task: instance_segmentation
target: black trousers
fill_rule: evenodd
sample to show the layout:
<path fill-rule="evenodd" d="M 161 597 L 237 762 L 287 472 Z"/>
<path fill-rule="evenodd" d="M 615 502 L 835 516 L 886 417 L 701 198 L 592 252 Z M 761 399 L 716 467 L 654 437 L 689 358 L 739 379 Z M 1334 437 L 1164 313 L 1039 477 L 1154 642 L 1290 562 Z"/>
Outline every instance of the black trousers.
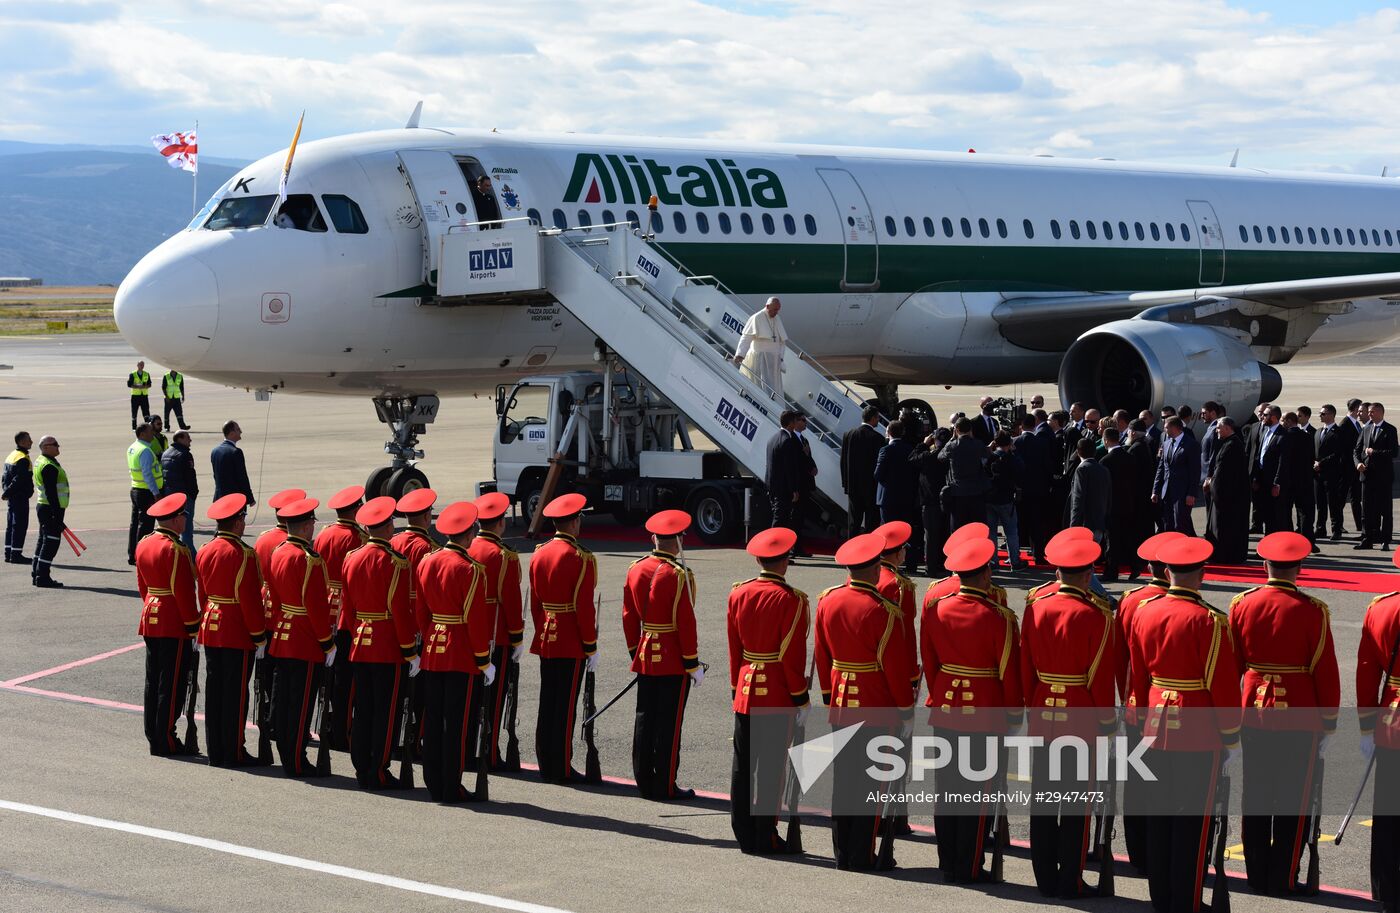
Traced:
<path fill-rule="evenodd" d="M 875 805 L 871 814 L 855 815 L 832 815 L 832 836 L 835 865 L 838 870 L 869 871 L 877 867 L 879 843 L 884 819 L 892 813 L 885 805 Z M 836 757 L 833 767 L 835 783 L 856 783 L 868 778 L 865 769 L 869 764 L 867 757 L 867 746 L 870 740 L 888 732 L 881 732 L 872 726 L 863 726 L 853 737 L 850 744 Z M 880 785 L 884 791 L 894 791 L 898 784 L 886 783 Z"/>
<path fill-rule="evenodd" d="M 874 489 L 867 491 L 848 491 L 848 517 L 847 534 L 848 538 L 865 533 L 872 532 L 879 523 Z"/>
<path fill-rule="evenodd" d="M 1082 877 L 1089 847 L 1091 807 L 1085 803 L 1063 803 L 1033 802 L 1029 824 L 1031 858 L 1034 875 L 1039 892 L 1046 897 L 1076 898 L 1084 894 Z M 1050 749 L 1043 746 L 1032 751 L 1032 795 L 1042 790 L 1063 791 L 1089 789 L 1092 785 L 1064 780 L 1054 781 L 1050 778 Z"/>
<path fill-rule="evenodd" d="M 952 764 L 940 770 L 936 783 L 935 826 L 939 865 L 946 879 L 953 882 L 987 881 L 991 875 L 982 866 L 995 820 L 996 810 L 992 804 L 948 801 L 948 794 L 972 794 L 988 791 L 990 784 L 964 777 L 958 768 L 959 764 Z M 982 734 L 967 733 L 967 769 L 975 771 L 986 769 L 988 752 L 986 740 Z M 945 730 L 938 733 L 954 740 L 965 733 Z"/>
<path fill-rule="evenodd" d="M 493 769 L 502 769 L 504 764 L 500 748 L 508 688 L 511 659 L 511 647 L 507 645 L 493 647 L 492 660 L 497 670 L 493 683 L 485 687 L 484 702 L 490 709 L 491 736 L 489 748 L 489 759 Z"/>
<path fill-rule="evenodd" d="M 353 663 L 354 699 L 351 733 L 351 754 L 358 784 L 365 789 L 385 789 L 399 787 L 399 782 L 390 772 L 390 765 L 398 734 L 404 689 L 408 680 L 406 663 Z"/>
<path fill-rule="evenodd" d="M 275 682 L 274 678 L 276 661 L 273 657 L 265 655 L 255 661 L 253 677 L 255 686 L 254 690 L 257 701 L 254 713 L 255 721 L 259 731 L 259 764 L 269 765 L 273 762 L 272 753 L 272 745 L 276 738 Z"/>
<path fill-rule="evenodd" d="M 1280 732 L 1247 727 L 1242 730 L 1244 775 L 1241 800 L 1246 811 L 1276 808 L 1283 797 L 1296 798 L 1297 808 L 1290 814 L 1243 814 L 1242 819 L 1242 838 L 1248 882 L 1255 891 L 1276 895 L 1292 893 L 1297 886 L 1299 865 L 1308 834 L 1318 737 L 1311 732 Z"/>
<path fill-rule="evenodd" d="M 189 427 L 186 423 L 183 414 L 183 402 L 181 398 L 165 398 L 163 402 L 163 421 L 166 428 L 173 428 L 170 422 L 170 417 L 172 410 L 177 417 L 180 429 L 187 431 Z"/>
<path fill-rule="evenodd" d="M 277 717 L 274 725 L 278 753 L 284 772 L 287 776 L 299 778 L 319 775 L 314 765 L 306 758 L 306 747 L 325 668 L 323 661 L 310 661 L 288 658 L 276 658 L 274 668 L 274 711 Z"/>
<path fill-rule="evenodd" d="M 975 495 L 945 495 L 944 500 L 947 504 L 951 520 L 951 529 L 955 530 L 969 523 L 986 521 L 986 497 L 982 494 Z"/>
<path fill-rule="evenodd" d="M 1393 479 L 1392 473 L 1387 471 L 1379 471 L 1373 470 L 1367 473 L 1363 483 L 1364 540 L 1376 544 L 1390 544 L 1392 537 L 1393 515 L 1392 489 Z"/>
<path fill-rule="evenodd" d="M 1021 546 L 1030 549 L 1038 565 L 1044 563 L 1044 549 L 1050 538 L 1048 519 L 1051 506 L 1049 491 L 1033 492 L 1024 489 L 1018 508 L 1018 529 Z"/>
<path fill-rule="evenodd" d="M 6 498 L 7 510 L 4 550 L 5 561 L 21 558 L 27 534 L 29 522 L 29 499 Z"/>
<path fill-rule="evenodd" d="M 688 674 L 675 675 L 640 675 L 637 687 L 637 701 L 634 723 L 632 759 L 634 778 L 643 797 L 658 800 L 673 798 L 676 791 L 676 777 L 679 761 L 682 727 L 690 683 Z"/>
<path fill-rule="evenodd" d="M 208 761 L 211 766 L 226 768 L 245 766 L 250 762 L 245 746 L 245 726 L 248 714 L 249 690 L 254 654 L 252 650 L 204 646 L 206 672 L 204 696 L 206 721 L 205 727 Z"/>
<path fill-rule="evenodd" d="M 924 531 L 924 553 L 925 569 L 930 576 L 943 576 L 945 573 L 943 548 L 949 533 L 947 516 L 938 500 L 925 500 L 921 508 L 922 524 Z"/>
<path fill-rule="evenodd" d="M 766 855 L 785 852 L 787 848 L 778 831 L 778 814 L 754 814 L 755 796 L 766 807 L 775 801 L 775 797 L 785 797 L 786 775 L 788 764 L 787 746 L 791 743 L 792 717 L 781 737 L 781 744 L 768 744 L 768 739 L 755 743 L 750 714 L 734 713 L 733 754 L 730 785 L 731 801 L 731 828 L 743 854 Z M 769 718 L 761 724 L 760 732 L 765 736 L 779 736 L 773 719 Z"/>
<path fill-rule="evenodd" d="M 182 753 L 184 749 L 176 734 L 176 726 L 183 711 L 188 675 L 188 667 L 192 652 L 192 641 L 186 637 L 170 638 L 145 637 L 146 651 L 145 683 L 143 709 L 144 728 L 151 755 L 166 756 Z"/>
<path fill-rule="evenodd" d="M 585 665 L 584 659 L 560 658 L 540 658 L 540 688 L 535 747 L 540 776 L 548 782 L 562 783 L 572 778 L 572 753 L 575 719 Z"/>
<path fill-rule="evenodd" d="M 151 414 L 148 395 L 134 395 L 130 397 L 131 401 L 131 418 L 132 430 L 135 430 L 137 426 L 137 415 L 139 410 L 144 422 L 149 422 Z"/>
<path fill-rule="evenodd" d="M 423 722 L 423 777 L 430 795 L 437 802 L 457 802 L 470 797 L 460 781 L 469 761 L 476 758 L 478 745 L 476 734 L 480 723 L 484 692 L 484 675 L 461 672 L 424 672 L 417 677 L 425 698 L 425 710 Z"/>
<path fill-rule="evenodd" d="M 1349 485 L 1348 494 L 1348 499 L 1350 503 L 1355 528 L 1359 531 L 1364 531 L 1363 488 L 1362 480 L 1359 474 L 1353 470 L 1347 473 L 1346 479 Z"/>
<path fill-rule="evenodd" d="M 1123 813 L 1121 817 L 1125 847 L 1131 865 L 1141 874 L 1147 872 L 1147 817 L 1142 813 L 1144 794 L 1147 784 L 1130 768 L 1123 786 Z M 1142 738 L 1141 728 L 1129 725 L 1126 729 L 1127 745 L 1130 752 L 1136 749 Z"/>
<path fill-rule="evenodd" d="M 1383 904 L 1386 913 L 1400 912 L 1400 814 L 1374 814 L 1371 836 L 1370 871 L 1373 899 Z M 1376 748 L 1375 781 L 1373 807 L 1378 810 L 1400 810 L 1400 750 Z"/>
<path fill-rule="evenodd" d="M 1314 537 L 1322 537 L 1327 533 L 1329 516 L 1332 535 L 1341 536 L 1343 528 L 1343 507 L 1350 493 L 1350 486 L 1346 479 L 1340 476 L 1329 478 L 1319 475 L 1314 481 L 1314 498 L 1316 506 Z"/>
<path fill-rule="evenodd" d="M 1219 752 L 1168 752 L 1149 748 L 1144 754 L 1144 764 L 1159 777 L 1143 786 L 1153 812 L 1147 822 L 1148 885 L 1152 906 L 1159 913 L 1197 913 L 1202 907 L 1202 890 L 1211 848 L 1209 842 L 1220 761 Z"/>
<path fill-rule="evenodd" d="M 353 631 L 346 629 L 337 629 L 334 636 L 337 652 L 333 666 L 327 670 L 330 701 L 327 722 L 323 728 L 328 734 L 330 747 L 337 750 L 349 750 L 353 696 L 353 671 L 349 657 L 353 644 Z"/>
<path fill-rule="evenodd" d="M 1296 531 L 1313 541 L 1316 516 L 1316 501 L 1312 484 L 1289 485 L 1282 489 L 1278 500 L 1281 513 L 1279 528 L 1290 531 Z"/>
<path fill-rule="evenodd" d="M 51 567 L 61 544 L 62 533 L 65 528 L 64 509 L 42 504 L 37 506 L 36 512 L 39 523 L 39 536 L 36 545 L 31 567 L 32 578 L 34 582 L 51 580 Z"/>
<path fill-rule="evenodd" d="M 145 512 L 156 502 L 156 495 L 147 489 L 131 488 L 130 492 L 131 510 L 128 540 L 128 559 L 134 562 L 137 543 L 154 530 L 155 520 Z"/>

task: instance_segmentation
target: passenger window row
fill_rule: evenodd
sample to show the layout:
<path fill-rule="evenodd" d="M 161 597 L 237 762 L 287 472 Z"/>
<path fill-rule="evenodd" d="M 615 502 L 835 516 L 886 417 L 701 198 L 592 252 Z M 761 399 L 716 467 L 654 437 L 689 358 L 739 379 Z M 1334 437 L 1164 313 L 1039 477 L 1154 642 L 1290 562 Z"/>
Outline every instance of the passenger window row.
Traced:
<path fill-rule="evenodd" d="M 798 235 L 798 218 L 789 213 L 783 214 L 780 220 L 770 213 L 762 213 L 757 220 L 748 212 L 741 212 L 736 220 L 727 212 L 722 211 L 712 216 L 704 211 L 694 212 L 692 221 L 679 209 L 671 213 L 671 229 L 676 234 L 686 234 L 692 227 L 698 234 L 709 234 L 713 231 L 725 235 L 733 234 L 736 228 L 745 235 L 753 235 L 757 231 L 770 235 L 784 233 L 789 236 Z M 638 210 L 627 210 L 621 215 L 605 208 L 600 214 L 599 225 L 609 225 L 627 222 L 635 229 L 642 225 Z M 666 221 L 659 212 L 650 213 L 650 232 L 661 235 L 668 230 Z M 551 213 L 552 226 L 561 230 L 569 228 L 568 217 L 564 210 L 556 208 Z M 802 227 L 808 236 L 816 236 L 818 229 L 815 217 L 810 214 L 801 215 Z M 581 209 L 577 211 L 574 227 L 591 228 L 595 222 L 587 210 Z M 545 225 L 540 211 L 532 208 L 527 211 L 527 216 L 537 224 Z"/>
<path fill-rule="evenodd" d="M 1400 229 L 1393 234 L 1391 230 L 1340 228 L 1285 226 L 1252 226 L 1238 225 L 1238 231 L 1241 243 L 1302 244 L 1332 246 L 1361 246 L 1390 247 L 1400 240 Z"/>
<path fill-rule="evenodd" d="M 1149 236 L 1154 242 L 1159 240 L 1190 242 L 1192 238 L 1191 228 L 1185 223 L 1179 223 L 1133 222 L 1131 228 L 1126 221 L 1069 220 L 1063 225 L 1057 218 L 1049 221 L 1050 234 L 1058 241 L 1067 235 L 1073 240 L 1132 240 L 1145 241 Z M 913 238 L 919 235 L 920 227 L 924 237 L 931 238 L 941 237 L 970 239 L 977 237 L 990 240 L 994 233 L 998 239 L 1009 239 L 1010 231 L 1004 219 L 971 218 L 961 217 L 956 222 L 950 217 L 943 217 L 937 222 L 926 216 L 918 224 L 913 217 L 905 216 L 902 220 L 903 235 Z M 900 222 L 890 215 L 884 218 L 885 234 L 891 238 L 899 237 Z M 1036 235 L 1034 223 L 1029 219 L 1023 219 L 1021 228 L 1024 239 L 1033 240 Z"/>

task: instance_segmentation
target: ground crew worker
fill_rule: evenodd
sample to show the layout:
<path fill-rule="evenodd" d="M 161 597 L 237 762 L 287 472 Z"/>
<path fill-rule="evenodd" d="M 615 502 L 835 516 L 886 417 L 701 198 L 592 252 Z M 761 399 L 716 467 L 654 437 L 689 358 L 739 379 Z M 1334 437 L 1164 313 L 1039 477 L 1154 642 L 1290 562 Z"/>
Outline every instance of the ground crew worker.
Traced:
<path fill-rule="evenodd" d="M 1390 593 L 1373 600 L 1365 613 L 1358 650 L 1356 674 L 1356 697 L 1360 726 L 1360 748 L 1363 760 L 1375 759 L 1375 778 L 1371 839 L 1370 872 L 1373 900 L 1382 904 L 1385 913 L 1398 913 L 1400 909 L 1400 814 L 1395 813 L 1400 807 L 1400 593 Z M 1392 558 L 1400 567 L 1400 551 Z"/>
<path fill-rule="evenodd" d="M 418 568 L 422 560 L 432 553 L 437 547 L 429 535 L 429 530 L 432 524 L 432 508 L 438 495 L 431 488 L 421 488 L 408 493 L 398 500 L 395 510 L 407 521 L 407 527 L 390 538 L 390 546 L 409 561 L 408 587 L 410 607 L 415 619 L 421 615 L 417 590 Z M 412 714 L 410 730 L 413 736 L 410 744 L 414 757 L 418 756 L 421 746 L 421 722 L 424 710 L 425 694 L 419 691 L 417 681 L 408 684 Z"/>
<path fill-rule="evenodd" d="M 246 526 L 246 495 L 230 494 L 212 504 L 205 514 L 218 525 L 215 538 L 197 553 L 196 564 L 204 605 L 198 637 L 206 656 L 205 705 L 208 761 L 211 766 L 226 768 L 253 766 L 245 747 L 248 692 L 255 654 L 265 652 L 268 638 L 262 607 L 262 582 L 255 551 L 241 539 Z"/>
<path fill-rule="evenodd" d="M 46 435 L 39 440 L 40 456 L 34 461 L 33 480 L 37 495 L 36 515 L 39 522 L 39 536 L 36 544 L 31 571 L 33 585 L 42 588 L 60 588 L 64 585 L 51 577 L 51 567 L 60 545 L 62 533 L 66 527 L 65 518 L 70 498 L 70 486 L 67 474 L 59 462 L 60 444 L 54 436 Z"/>
<path fill-rule="evenodd" d="M 1032 793 L 1090 793 L 1094 782 L 1072 776 L 1051 779 L 1051 742 L 1063 736 L 1079 739 L 1085 746 L 1094 746 L 1097 735 L 1112 736 L 1117 730 L 1115 683 L 1119 646 L 1114 613 L 1088 592 L 1089 578 L 1103 550 L 1091 537 L 1050 541 L 1046 548 L 1046 560 L 1057 569 L 1058 588 L 1055 593 L 1036 599 L 1028 597 L 1021 628 L 1021 683 L 1028 714 L 1028 735 L 1045 739 L 1043 745 L 1032 749 Z M 1086 895 L 1082 876 L 1089 848 L 1093 805 L 1086 800 L 1056 802 L 1036 800 L 1032 802 L 1030 828 L 1032 866 L 1038 890 L 1043 896 L 1071 899 Z M 1097 758 L 1089 757 L 1089 770 L 1098 770 Z M 1115 788 L 1114 783 L 1099 784 L 1099 788 Z"/>
<path fill-rule="evenodd" d="M 911 671 L 911 683 L 916 703 L 920 685 L 920 675 L 918 663 L 918 643 L 915 624 L 917 612 L 915 583 L 899 570 L 904 566 L 913 529 L 911 524 L 902 520 L 893 520 L 878 527 L 873 531 L 885 538 L 885 547 L 880 560 L 880 574 L 877 587 L 885 598 L 899 606 L 904 625 L 904 640 L 908 654 L 908 665 Z M 894 829 L 898 835 L 911 835 L 913 831 L 908 822 L 907 808 L 901 806 L 895 816 Z"/>
<path fill-rule="evenodd" d="M 577 703 L 583 674 L 596 668 L 598 628 L 594 596 L 597 580 L 597 564 L 593 553 L 577 542 L 586 498 L 579 494 L 568 494 L 555 498 L 544 507 L 544 516 L 554 521 L 555 536 L 535 549 L 529 564 L 530 608 L 534 629 L 530 651 L 540 657 L 541 678 L 536 736 L 536 755 L 542 779 L 559 783 L 583 778 L 572 766 L 572 743 Z"/>
<path fill-rule="evenodd" d="M 643 798 L 693 800 L 695 790 L 676 786 L 684 713 L 689 691 L 703 682 L 704 669 L 699 661 L 695 614 L 696 587 L 694 575 L 682 562 L 682 537 L 693 521 L 688 512 L 670 509 L 654 514 L 645 524 L 653 539 L 653 552 L 630 569 L 623 595 L 623 626 L 633 673 L 639 675 L 632 752 L 634 779 Z"/>
<path fill-rule="evenodd" d="M 945 557 L 972 539 L 989 538 L 990 531 L 988 525 L 977 520 L 960 527 L 949 535 L 942 548 Z M 926 611 L 936 600 L 958 593 L 961 583 L 958 574 L 951 574 L 931 583 L 925 595 L 922 611 Z M 989 591 L 1000 605 L 1008 605 L 1006 590 L 995 584 L 989 584 Z"/>
<path fill-rule="evenodd" d="M 780 526 L 754 535 L 746 549 L 762 569 L 757 577 L 735 584 L 728 598 L 727 617 L 730 681 L 733 694 L 734 728 L 734 757 L 731 773 L 731 826 L 742 852 L 759 856 L 792 852 L 777 832 L 777 814 L 755 814 L 755 804 L 776 807 L 784 795 L 788 742 L 809 711 L 810 672 L 807 667 L 808 597 L 784 579 L 797 533 Z M 755 736 L 752 727 L 755 710 L 764 716 L 787 709 L 793 716 L 780 744 L 764 750 L 768 740 Z"/>
<path fill-rule="evenodd" d="M 448 506 L 438 518 L 438 531 L 449 539 L 445 547 L 429 555 L 418 565 L 418 626 L 423 635 L 422 662 L 419 690 L 424 696 L 422 765 L 425 784 L 433 800 L 448 803 L 484 799 L 462 786 L 462 775 L 470 760 L 480 760 L 477 726 L 481 718 L 485 686 L 499 674 L 490 659 L 495 607 L 487 605 L 487 569 L 468 552 L 476 533 L 477 508 L 469 502 L 458 502 Z"/>
<path fill-rule="evenodd" d="M 186 397 L 184 379 L 183 375 L 178 371 L 172 368 L 161 378 L 161 387 L 163 394 L 163 406 L 164 422 L 166 426 L 170 428 L 170 412 L 174 411 L 181 430 L 189 430 L 190 426 L 186 423 L 183 413 L 183 401 Z"/>
<path fill-rule="evenodd" d="M 834 774 L 838 783 L 854 783 L 865 777 L 867 761 L 863 743 L 876 736 L 902 731 L 912 714 L 915 697 L 911 684 L 912 674 L 899 607 L 881 595 L 876 585 L 880 574 L 879 558 L 885 549 L 885 536 L 872 532 L 851 538 L 836 551 L 835 562 L 846 567 L 850 576 L 845 583 L 828 589 L 819 596 L 815 618 L 814 665 L 833 730 L 865 722 L 855 739 L 863 744 L 837 755 Z M 876 849 L 881 837 L 892 841 L 893 834 L 884 820 L 891 812 L 883 803 L 864 815 L 833 814 L 832 838 L 837 869 L 868 870 L 893 867 L 892 856 L 880 863 Z"/>
<path fill-rule="evenodd" d="M 309 729 L 321 691 L 324 669 L 333 664 L 336 651 L 328 599 L 328 578 L 323 560 L 312 547 L 318 499 L 306 498 L 280 507 L 277 517 L 287 525 L 288 537 L 273 553 L 268 586 L 279 614 L 267 654 L 274 658 L 274 728 L 279 756 L 285 775 L 298 778 L 327 775 L 306 759 L 306 747 Z"/>
<path fill-rule="evenodd" d="M 275 661 L 265 650 L 255 663 L 255 691 L 259 698 L 255 711 L 255 718 L 259 731 L 259 763 L 263 766 L 272 764 L 272 744 L 276 737 L 276 720 L 273 714 L 274 677 Z M 265 627 L 269 632 L 277 630 L 278 618 L 277 607 L 270 591 L 271 561 L 274 552 L 286 539 L 288 534 L 285 522 L 274 513 L 275 526 L 261 533 L 253 544 L 263 582 L 261 587 Z M 268 506 L 277 511 L 289 504 L 306 498 L 306 492 L 301 489 L 288 489 L 279 492 L 269 499 Z"/>
<path fill-rule="evenodd" d="M 396 788 L 402 784 L 388 771 L 403 709 L 405 678 L 417 676 L 420 663 L 416 626 L 409 601 L 408 560 L 389 545 L 388 537 L 393 533 L 394 498 L 380 496 L 360 507 L 355 519 L 369 536 L 365 545 L 351 553 L 344 561 L 343 611 L 349 611 L 356 622 L 351 650 L 354 697 L 351 724 L 351 754 L 359 786 L 366 789 Z"/>
<path fill-rule="evenodd" d="M 941 770 L 934 816 L 940 868 L 948 882 L 987 882 L 991 875 L 983 866 L 989 832 L 994 831 L 999 811 L 995 803 L 980 801 L 966 802 L 948 797 L 987 791 L 987 784 L 968 779 L 957 768 L 962 764 L 966 770 L 988 770 L 987 736 L 1001 737 L 1020 723 L 1022 698 L 1017 617 L 991 589 L 991 566 L 997 546 L 984 535 L 969 537 L 946 555 L 945 566 L 961 580 L 957 593 L 924 603 L 919 626 L 923 674 L 928 690 L 929 721 L 937 734 L 958 740 L 958 754 L 967 754 L 966 765 L 960 758 Z"/>
<path fill-rule="evenodd" d="M 510 502 L 509 495 L 493 491 L 475 500 L 479 531 L 469 548 L 469 555 L 485 567 L 485 588 L 488 610 L 496 619 L 491 662 L 496 668 L 494 681 L 488 684 L 485 698 L 491 714 L 489 756 L 492 769 L 519 770 L 519 757 L 502 759 L 498 748 L 503 721 L 506 694 L 510 687 L 512 669 L 525 653 L 523 609 L 519 555 L 502 541 Z M 518 702 L 518 689 L 511 699 Z M 518 670 L 514 674 L 518 684 Z"/>
<path fill-rule="evenodd" d="M 157 456 L 152 448 L 153 430 L 149 424 L 141 424 L 135 431 L 136 440 L 129 445 L 126 456 L 131 482 L 130 494 L 131 508 L 128 541 L 128 564 L 135 566 L 136 545 L 153 530 L 155 524 L 148 511 L 160 495 L 164 483 L 163 470 Z"/>
<path fill-rule="evenodd" d="M 4 545 L 5 563 L 25 564 L 31 560 L 22 554 L 29 524 L 29 501 L 35 493 L 33 466 L 29 455 L 32 444 L 31 436 L 22 430 L 14 436 L 15 448 L 6 458 L 0 481 L 0 498 L 7 503 L 7 515 Z"/>
<path fill-rule="evenodd" d="M 353 618 L 344 608 L 342 596 L 344 576 L 343 565 L 348 554 L 363 545 L 368 537 L 353 517 L 363 503 L 364 487 L 356 485 L 341 490 L 329 499 L 328 506 L 337 513 L 337 520 L 317 534 L 313 547 L 324 562 L 328 581 L 328 602 L 335 630 L 336 649 L 334 662 L 328 671 L 329 719 L 323 727 L 331 748 L 344 751 L 349 749 L 350 711 L 352 676 L 350 664 Z"/>
<path fill-rule="evenodd" d="M 188 670 L 200 622 L 196 593 L 196 573 L 192 556 L 179 540 L 185 519 L 183 511 L 186 495 L 176 493 L 158 501 L 148 509 L 158 525 L 156 531 L 142 540 L 136 551 L 137 584 L 143 607 L 137 632 L 143 637 L 147 648 L 144 700 L 144 726 L 151 756 L 183 755 L 187 748 L 176 738 L 176 724 L 183 710 Z"/>
<path fill-rule="evenodd" d="M 1199 592 L 1213 544 L 1204 539 L 1186 536 L 1159 546 L 1156 559 L 1168 566 L 1170 586 L 1166 594 L 1143 601 L 1137 608 L 1129 629 L 1131 691 L 1143 722 L 1143 737 L 1156 740 L 1142 755 L 1143 763 L 1158 779 L 1144 784 L 1144 796 L 1149 808 L 1147 850 L 1149 895 L 1158 913 L 1201 910 L 1201 892 L 1208 856 L 1207 840 L 1221 769 L 1238 749 L 1240 712 L 1239 669 L 1226 615 L 1206 603 Z"/>
<path fill-rule="evenodd" d="M 151 416 L 149 402 L 149 393 L 151 386 L 151 375 L 145 371 L 145 360 L 139 360 L 136 365 L 136 370 L 129 374 L 126 383 L 130 390 L 131 404 L 131 424 L 133 432 L 138 428 L 137 415 L 139 409 L 144 423 L 149 423 Z"/>
<path fill-rule="evenodd" d="M 1298 883 L 1299 865 L 1308 834 L 1315 788 L 1319 789 L 1317 762 L 1336 727 L 1340 694 L 1340 680 L 1327 605 L 1297 588 L 1297 578 L 1303 561 L 1311 552 L 1311 540 L 1296 532 L 1275 532 L 1258 541 L 1257 552 L 1266 563 L 1267 583 L 1234 597 L 1228 611 L 1232 637 L 1244 674 L 1241 689 L 1244 710 L 1242 736 L 1244 771 L 1242 837 L 1249 885 L 1261 894 L 1288 894 L 1307 889 Z"/>
<path fill-rule="evenodd" d="M 153 454 L 159 462 L 162 456 L 169 447 L 169 440 L 163 432 L 164 426 L 159 416 L 153 416 L 150 421 L 152 434 L 150 444 Z"/>

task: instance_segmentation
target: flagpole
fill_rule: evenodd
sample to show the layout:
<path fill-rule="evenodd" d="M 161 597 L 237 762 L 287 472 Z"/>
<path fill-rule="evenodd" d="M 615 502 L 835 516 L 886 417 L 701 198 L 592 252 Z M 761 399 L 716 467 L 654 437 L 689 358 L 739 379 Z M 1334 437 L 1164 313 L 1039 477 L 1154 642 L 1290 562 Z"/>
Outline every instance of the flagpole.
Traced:
<path fill-rule="evenodd" d="M 198 154 L 196 151 L 195 167 L 193 173 L 192 196 L 192 216 L 198 213 L 198 193 L 197 189 L 198 181 Z M 196 144 L 198 143 L 199 123 L 196 118 L 195 127 Z"/>

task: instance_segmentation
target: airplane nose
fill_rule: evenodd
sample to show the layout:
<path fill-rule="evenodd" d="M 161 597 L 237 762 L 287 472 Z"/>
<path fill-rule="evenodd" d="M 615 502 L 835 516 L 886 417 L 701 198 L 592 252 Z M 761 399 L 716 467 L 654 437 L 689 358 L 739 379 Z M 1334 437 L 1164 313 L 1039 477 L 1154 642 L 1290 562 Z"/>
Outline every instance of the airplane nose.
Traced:
<path fill-rule="evenodd" d="M 182 370 L 193 369 L 210 347 L 218 319 L 218 288 L 214 273 L 193 253 L 170 250 L 162 246 L 142 259 L 120 285 L 114 301 L 114 318 L 121 333 L 138 352 L 164 365 Z"/>

